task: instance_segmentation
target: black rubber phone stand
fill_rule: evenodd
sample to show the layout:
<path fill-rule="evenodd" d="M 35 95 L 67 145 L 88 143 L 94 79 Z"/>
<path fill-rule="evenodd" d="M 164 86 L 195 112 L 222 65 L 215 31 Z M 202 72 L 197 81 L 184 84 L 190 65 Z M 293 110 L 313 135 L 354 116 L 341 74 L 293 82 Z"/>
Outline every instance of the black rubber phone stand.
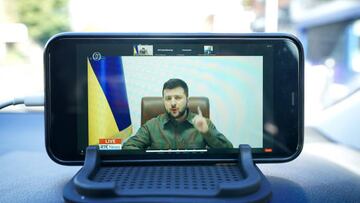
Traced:
<path fill-rule="evenodd" d="M 63 192 L 64 199 L 69 202 L 187 202 L 267 202 L 271 197 L 271 189 L 270 184 L 266 178 L 253 162 L 250 145 L 239 145 L 239 161 L 235 164 L 195 164 L 187 163 L 175 164 L 137 165 L 115 165 L 103 164 L 100 155 L 101 151 L 96 146 L 90 146 L 87 148 L 84 166 L 81 169 L 66 185 Z"/>

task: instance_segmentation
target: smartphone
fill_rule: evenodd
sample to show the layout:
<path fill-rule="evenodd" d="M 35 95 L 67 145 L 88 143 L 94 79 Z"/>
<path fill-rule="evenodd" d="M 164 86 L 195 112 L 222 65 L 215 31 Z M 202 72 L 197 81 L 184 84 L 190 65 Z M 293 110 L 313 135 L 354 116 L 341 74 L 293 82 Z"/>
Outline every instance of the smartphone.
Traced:
<path fill-rule="evenodd" d="M 304 55 L 302 45 L 296 37 L 288 34 L 156 34 L 78 33 L 63 33 L 55 36 L 49 40 L 44 51 L 45 83 L 45 120 L 47 153 L 55 162 L 65 165 L 83 165 L 87 145 L 98 145 L 105 162 L 194 162 L 231 162 L 239 160 L 239 144 L 249 144 L 252 148 L 254 162 L 285 162 L 296 158 L 302 150 L 303 142 Z"/>

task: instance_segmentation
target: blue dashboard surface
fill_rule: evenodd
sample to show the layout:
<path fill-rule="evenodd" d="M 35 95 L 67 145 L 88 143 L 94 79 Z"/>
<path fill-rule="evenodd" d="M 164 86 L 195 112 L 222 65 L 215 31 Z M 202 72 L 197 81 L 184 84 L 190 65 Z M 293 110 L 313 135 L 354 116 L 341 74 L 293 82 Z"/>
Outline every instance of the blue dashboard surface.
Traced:
<path fill-rule="evenodd" d="M 271 202 L 360 202 L 360 151 L 330 141 L 325 138 L 318 131 L 308 128 L 305 132 L 305 143 L 303 152 L 297 159 L 288 163 L 276 164 L 257 164 L 271 184 L 273 192 Z M 0 176 L 0 202 L 63 202 L 62 191 L 64 186 L 81 167 L 62 166 L 55 163 L 46 155 L 44 132 L 44 117 L 42 112 L 32 112 L 28 113 L 0 113 Z"/>

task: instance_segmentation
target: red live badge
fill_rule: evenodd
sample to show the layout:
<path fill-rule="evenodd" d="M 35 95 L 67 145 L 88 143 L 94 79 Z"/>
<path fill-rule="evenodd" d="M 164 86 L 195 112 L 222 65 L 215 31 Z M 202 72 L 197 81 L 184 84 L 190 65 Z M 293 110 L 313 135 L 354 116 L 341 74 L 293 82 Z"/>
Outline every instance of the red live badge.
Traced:
<path fill-rule="evenodd" d="M 121 139 L 117 138 L 115 139 L 99 139 L 99 144 L 121 144 Z"/>

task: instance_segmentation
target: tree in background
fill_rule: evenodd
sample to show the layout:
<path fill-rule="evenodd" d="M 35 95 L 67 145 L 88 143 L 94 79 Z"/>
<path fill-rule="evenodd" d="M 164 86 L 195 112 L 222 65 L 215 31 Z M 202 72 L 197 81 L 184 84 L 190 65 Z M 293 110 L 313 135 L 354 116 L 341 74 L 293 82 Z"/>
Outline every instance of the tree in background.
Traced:
<path fill-rule="evenodd" d="M 30 37 L 36 42 L 42 45 L 44 45 L 50 37 L 59 32 L 69 31 L 70 27 L 69 25 L 68 6 L 68 0 L 17 0 L 13 1 L 14 5 L 14 9 L 16 13 L 16 17 L 18 22 L 23 23 L 28 27 Z"/>

